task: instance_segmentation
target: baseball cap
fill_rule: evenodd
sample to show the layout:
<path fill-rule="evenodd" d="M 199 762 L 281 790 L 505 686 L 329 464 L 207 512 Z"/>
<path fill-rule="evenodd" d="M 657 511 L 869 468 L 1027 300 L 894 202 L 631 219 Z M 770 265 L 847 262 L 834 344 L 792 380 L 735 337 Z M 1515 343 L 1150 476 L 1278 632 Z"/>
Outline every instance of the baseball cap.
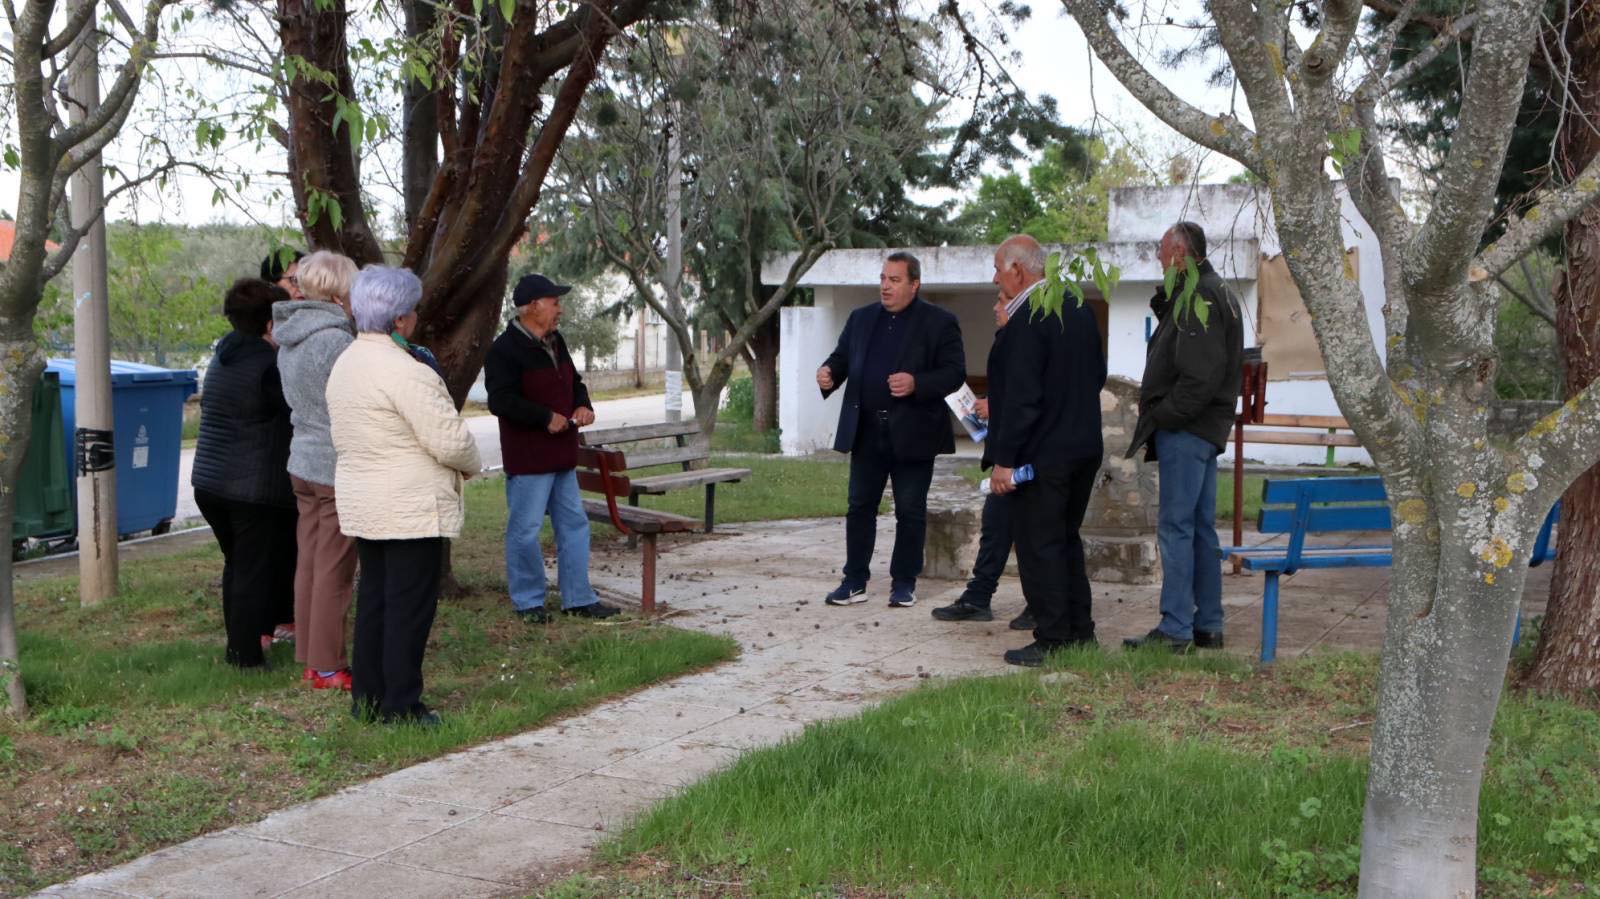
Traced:
<path fill-rule="evenodd" d="M 518 280 L 513 292 L 513 305 L 520 307 L 544 297 L 559 297 L 571 291 L 571 286 L 557 284 L 541 274 L 529 274 Z"/>

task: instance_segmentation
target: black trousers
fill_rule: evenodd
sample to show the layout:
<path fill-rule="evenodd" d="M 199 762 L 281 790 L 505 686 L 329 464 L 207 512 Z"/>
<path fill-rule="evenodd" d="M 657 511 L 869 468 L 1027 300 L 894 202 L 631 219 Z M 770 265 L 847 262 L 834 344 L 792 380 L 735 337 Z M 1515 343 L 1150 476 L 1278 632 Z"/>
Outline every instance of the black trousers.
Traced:
<path fill-rule="evenodd" d="M 870 578 L 870 564 L 876 543 L 877 512 L 886 484 L 892 482 L 897 528 L 890 569 L 893 582 L 913 588 L 923 566 L 926 528 L 926 504 L 934 466 L 933 460 L 909 461 L 897 459 L 893 450 L 887 423 L 874 413 L 864 411 L 851 455 L 846 528 L 846 561 L 843 571 L 845 581 L 863 586 Z"/>
<path fill-rule="evenodd" d="M 442 537 L 405 540 L 356 540 L 356 549 L 360 567 L 352 655 L 352 700 L 357 717 L 376 715 L 388 721 L 422 714 L 427 707 L 420 701 L 423 689 L 422 666 L 427 641 L 436 612 L 442 565 Z"/>
<path fill-rule="evenodd" d="M 989 494 L 985 499 L 981 517 L 981 530 L 977 555 L 973 565 L 972 575 L 959 601 L 970 606 L 988 608 L 1012 550 L 1011 509 L 1014 494 Z"/>
<path fill-rule="evenodd" d="M 296 509 L 227 499 L 204 489 L 196 489 L 193 494 L 203 517 L 211 527 L 224 557 L 222 585 L 223 615 L 227 638 L 226 661 L 239 667 L 254 667 L 266 664 L 260 638 L 273 632 L 284 595 L 292 596 L 292 581 L 297 552 L 295 535 L 297 519 Z M 283 585 L 291 585 L 286 594 Z"/>
<path fill-rule="evenodd" d="M 1035 464 L 1035 478 L 1012 495 L 1012 524 L 1024 597 L 1036 620 L 1035 641 L 1049 646 L 1094 639 L 1091 592 L 1079 530 L 1085 514 L 1100 463 L 1098 456 L 1057 465 Z"/>

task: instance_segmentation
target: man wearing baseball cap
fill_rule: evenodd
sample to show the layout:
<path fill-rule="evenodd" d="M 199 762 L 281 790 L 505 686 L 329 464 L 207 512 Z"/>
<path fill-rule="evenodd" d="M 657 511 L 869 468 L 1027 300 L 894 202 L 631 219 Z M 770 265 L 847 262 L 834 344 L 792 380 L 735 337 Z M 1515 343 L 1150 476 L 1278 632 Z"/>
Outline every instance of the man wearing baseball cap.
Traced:
<path fill-rule="evenodd" d="M 594 415 L 587 391 L 556 326 L 561 313 L 561 297 L 572 289 L 536 273 L 520 278 L 512 293 L 516 314 L 490 348 L 484 367 L 489 409 L 498 419 L 508 504 L 505 549 L 508 586 L 515 613 L 527 623 L 547 623 L 545 575 L 539 533 L 547 511 L 555 533 L 560 597 L 564 614 L 603 619 L 619 613 L 619 608 L 599 602 L 589 580 L 590 527 L 582 505 L 576 474 L 578 428 L 594 423 Z"/>

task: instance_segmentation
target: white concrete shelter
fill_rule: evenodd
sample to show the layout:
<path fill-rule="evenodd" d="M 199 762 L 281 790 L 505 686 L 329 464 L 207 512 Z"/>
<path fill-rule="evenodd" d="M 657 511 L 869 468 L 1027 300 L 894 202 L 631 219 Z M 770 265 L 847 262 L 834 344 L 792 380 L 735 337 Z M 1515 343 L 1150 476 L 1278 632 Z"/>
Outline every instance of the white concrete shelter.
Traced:
<path fill-rule="evenodd" d="M 1092 284 L 1083 285 L 1100 319 L 1110 374 L 1138 380 L 1143 372 L 1146 341 L 1155 324 L 1148 303 L 1163 278 L 1155 250 L 1162 234 L 1176 221 L 1196 221 L 1206 230 L 1209 259 L 1237 293 L 1247 313 L 1246 345 L 1262 344 L 1270 375 L 1267 395 L 1270 412 L 1315 415 L 1340 414 L 1323 371 L 1308 316 L 1287 273 L 1271 223 L 1270 196 L 1254 185 L 1229 184 L 1119 189 L 1111 192 L 1107 240 L 1094 246 L 1102 259 L 1123 269 L 1112 297 L 1100 298 Z M 781 447 L 786 454 L 804 454 L 831 448 L 843 391 L 823 401 L 815 385 L 814 372 L 833 349 L 851 309 L 878 301 L 878 279 L 886 249 L 849 249 L 826 252 L 799 282 L 814 291 L 814 306 L 782 309 L 779 370 Z M 992 308 L 997 292 L 992 282 L 994 245 L 906 248 L 922 261 L 922 298 L 953 311 L 961 322 L 969 376 L 983 377 L 993 336 Z M 1343 233 L 1363 293 L 1369 327 L 1378 353 L 1384 355 L 1381 247 L 1347 197 L 1343 204 Z M 1284 464 L 1323 461 L 1324 450 L 1313 447 L 1246 445 L 1246 458 Z M 792 257 L 780 256 L 767 260 L 762 277 L 769 283 L 781 282 Z M 1340 461 L 1368 461 L 1362 449 L 1339 449 Z"/>

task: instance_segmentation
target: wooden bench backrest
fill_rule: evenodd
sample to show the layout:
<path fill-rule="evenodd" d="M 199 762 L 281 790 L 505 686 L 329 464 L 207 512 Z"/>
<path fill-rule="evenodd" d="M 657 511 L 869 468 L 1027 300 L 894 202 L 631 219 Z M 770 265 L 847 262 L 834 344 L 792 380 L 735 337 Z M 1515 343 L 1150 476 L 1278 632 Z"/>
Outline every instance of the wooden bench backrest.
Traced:
<path fill-rule="evenodd" d="M 679 445 L 671 447 L 637 447 L 627 462 L 626 468 L 639 469 L 668 464 L 682 464 L 687 469 L 691 463 L 709 459 L 709 449 L 694 440 L 699 434 L 698 423 L 692 419 L 683 421 L 587 430 L 579 433 L 583 446 L 613 449 L 620 445 L 648 441 L 655 442 L 673 438 Z"/>
<path fill-rule="evenodd" d="M 623 523 L 617 505 L 617 498 L 629 496 L 631 484 L 628 476 L 619 473 L 626 469 L 627 463 L 623 451 L 602 447 L 579 446 L 577 459 L 578 463 L 577 478 L 580 490 L 604 494 L 611 523 L 624 535 L 631 533 L 630 529 Z"/>

